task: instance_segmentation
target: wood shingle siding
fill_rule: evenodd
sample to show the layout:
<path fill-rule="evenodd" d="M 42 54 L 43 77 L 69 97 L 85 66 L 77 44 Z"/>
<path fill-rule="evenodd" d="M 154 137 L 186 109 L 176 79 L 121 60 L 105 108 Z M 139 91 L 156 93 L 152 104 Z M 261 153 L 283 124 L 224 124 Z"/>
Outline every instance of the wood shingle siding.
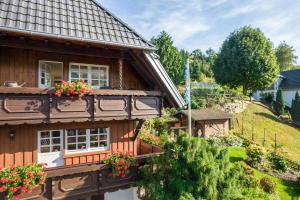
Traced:
<path fill-rule="evenodd" d="M 0 130 L 0 167 L 8 167 L 11 165 L 26 165 L 37 161 L 37 132 L 40 130 L 49 130 L 68 129 L 87 128 L 110 127 L 110 146 L 108 151 L 100 151 L 64 154 L 65 165 L 72 165 L 96 162 L 98 162 L 105 159 L 106 155 L 111 152 L 132 152 L 137 156 L 137 141 L 132 140 L 137 121 L 131 120 L 124 120 L 122 121 L 95 122 L 56 124 L 46 124 L 34 125 L 2 126 Z M 8 133 L 12 130 L 15 131 L 15 138 L 11 140 Z"/>

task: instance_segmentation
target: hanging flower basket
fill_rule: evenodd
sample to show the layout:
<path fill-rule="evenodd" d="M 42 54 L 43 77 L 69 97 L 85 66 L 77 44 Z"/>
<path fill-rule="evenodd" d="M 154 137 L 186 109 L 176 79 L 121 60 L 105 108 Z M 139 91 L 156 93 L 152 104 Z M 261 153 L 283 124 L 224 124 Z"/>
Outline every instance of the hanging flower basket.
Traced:
<path fill-rule="evenodd" d="M 63 95 L 67 96 L 68 97 L 82 97 L 86 95 L 93 94 L 93 89 L 87 84 L 82 80 L 73 82 L 70 82 L 62 80 L 61 83 L 55 85 L 55 92 L 54 94 L 59 97 Z"/>
<path fill-rule="evenodd" d="M 132 157 L 132 153 L 128 153 L 124 152 L 126 153 L 115 153 L 111 154 L 109 158 L 103 162 L 106 164 L 112 165 L 111 166 L 112 170 L 111 173 L 108 174 L 109 177 L 120 177 L 124 178 L 126 175 L 130 174 L 130 167 L 137 166 L 137 164 L 133 156 Z"/>
<path fill-rule="evenodd" d="M 13 166 L 6 168 L 0 168 L 0 192 L 4 192 L 9 200 L 13 198 L 18 199 L 25 193 L 31 193 L 33 189 L 40 185 L 40 184 L 44 184 L 44 183 L 46 179 L 46 174 L 44 171 L 46 164 L 42 163 L 44 164 L 34 164 L 23 166 L 17 167 Z"/>

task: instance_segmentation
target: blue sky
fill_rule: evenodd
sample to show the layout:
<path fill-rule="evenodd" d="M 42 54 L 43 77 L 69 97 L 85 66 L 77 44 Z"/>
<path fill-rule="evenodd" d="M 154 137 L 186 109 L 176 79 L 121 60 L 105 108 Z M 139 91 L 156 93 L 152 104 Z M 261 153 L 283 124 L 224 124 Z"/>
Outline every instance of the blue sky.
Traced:
<path fill-rule="evenodd" d="M 167 31 L 173 37 L 175 46 L 191 51 L 198 48 L 204 50 L 210 47 L 218 51 L 222 43 L 229 33 L 240 27 L 247 25 L 260 28 L 276 47 L 280 41 L 284 40 L 296 49 L 296 55 L 300 58 L 300 0 L 203 0 L 97 0 L 104 6 L 128 24 L 147 39 L 149 39 L 163 30 Z M 298 57 L 298 64 L 300 60 Z"/>

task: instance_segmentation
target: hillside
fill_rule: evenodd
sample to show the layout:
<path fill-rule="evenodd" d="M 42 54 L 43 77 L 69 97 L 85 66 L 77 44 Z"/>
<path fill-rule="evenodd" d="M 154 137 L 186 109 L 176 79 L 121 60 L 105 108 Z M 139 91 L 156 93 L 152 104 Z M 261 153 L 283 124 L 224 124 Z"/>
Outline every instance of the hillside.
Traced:
<path fill-rule="evenodd" d="M 281 147 L 277 150 L 281 155 L 297 162 L 300 163 L 300 133 L 299 129 L 285 123 L 278 119 L 269 109 L 258 103 L 250 103 L 245 111 L 234 116 L 235 117 L 233 121 L 234 128 L 233 131 L 238 134 L 242 134 L 242 126 L 244 127 L 243 130 L 244 135 L 242 136 L 252 140 L 253 137 L 256 143 L 263 145 L 264 131 L 265 128 L 265 147 L 274 149 L 275 139 L 275 132 L 277 135 L 277 144 Z M 252 135 L 252 129 L 254 134 Z"/>

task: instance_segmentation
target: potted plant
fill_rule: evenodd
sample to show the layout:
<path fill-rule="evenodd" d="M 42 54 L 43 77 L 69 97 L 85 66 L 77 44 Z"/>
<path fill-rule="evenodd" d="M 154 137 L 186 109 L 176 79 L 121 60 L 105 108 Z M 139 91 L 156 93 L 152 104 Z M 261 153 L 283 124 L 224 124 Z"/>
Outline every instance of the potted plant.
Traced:
<path fill-rule="evenodd" d="M 63 95 L 67 96 L 68 97 L 82 97 L 86 95 L 93 94 L 93 89 L 83 80 L 79 80 L 81 81 L 76 80 L 75 82 L 70 82 L 63 80 L 62 79 L 61 83 L 55 85 L 55 91 L 54 95 L 59 97 Z"/>
<path fill-rule="evenodd" d="M 14 199 L 19 199 L 23 193 L 31 193 L 34 188 L 35 188 L 39 185 L 44 183 L 46 179 L 46 174 L 44 171 L 46 164 L 42 163 L 43 164 L 34 164 L 23 166 L 11 166 L 7 168 L 0 168 L 0 192 L 4 192 L 5 193 L 7 198 L 9 199 L 16 198 Z"/>
<path fill-rule="evenodd" d="M 108 176 L 113 177 L 120 177 L 124 178 L 126 175 L 130 174 L 130 167 L 137 166 L 137 164 L 133 156 L 132 157 L 132 153 L 128 153 L 124 152 L 126 153 L 114 153 L 109 156 L 110 157 L 103 162 L 106 164 L 112 165 L 111 166 L 112 170 L 111 173 L 108 174 Z"/>

